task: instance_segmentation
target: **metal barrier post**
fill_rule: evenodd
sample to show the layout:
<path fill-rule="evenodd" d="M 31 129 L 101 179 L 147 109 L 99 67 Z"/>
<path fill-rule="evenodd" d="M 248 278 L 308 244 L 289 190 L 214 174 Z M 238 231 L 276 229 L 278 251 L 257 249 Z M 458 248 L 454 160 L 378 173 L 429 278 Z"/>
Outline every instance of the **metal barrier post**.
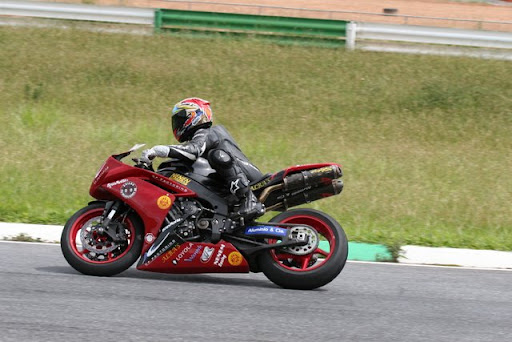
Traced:
<path fill-rule="evenodd" d="M 355 48 L 356 40 L 356 36 L 357 24 L 354 22 L 350 22 L 347 24 L 346 35 L 346 48 L 349 50 L 354 50 Z"/>

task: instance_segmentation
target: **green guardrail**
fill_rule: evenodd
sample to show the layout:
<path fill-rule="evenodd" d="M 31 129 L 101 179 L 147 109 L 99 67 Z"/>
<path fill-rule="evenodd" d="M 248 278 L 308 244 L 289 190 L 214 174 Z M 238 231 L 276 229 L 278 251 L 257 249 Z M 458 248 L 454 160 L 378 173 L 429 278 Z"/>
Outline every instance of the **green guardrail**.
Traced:
<path fill-rule="evenodd" d="M 266 39 L 282 43 L 295 43 L 334 46 L 341 46 L 345 44 L 347 21 L 289 17 L 267 16 L 228 13 L 157 9 L 155 13 L 155 32 L 172 32 L 191 33 L 197 35 L 206 35 L 215 34 L 233 36 L 253 36 L 257 38 Z"/>

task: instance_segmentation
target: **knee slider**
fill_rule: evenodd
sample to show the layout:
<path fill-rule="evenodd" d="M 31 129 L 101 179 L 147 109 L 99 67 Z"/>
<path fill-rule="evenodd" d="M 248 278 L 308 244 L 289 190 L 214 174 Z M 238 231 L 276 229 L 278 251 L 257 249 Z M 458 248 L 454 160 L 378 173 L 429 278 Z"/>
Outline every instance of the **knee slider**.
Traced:
<path fill-rule="evenodd" d="M 208 154 L 208 160 L 211 166 L 216 169 L 224 169 L 231 168 L 233 165 L 233 160 L 231 156 L 223 150 L 219 149 L 211 150 Z"/>

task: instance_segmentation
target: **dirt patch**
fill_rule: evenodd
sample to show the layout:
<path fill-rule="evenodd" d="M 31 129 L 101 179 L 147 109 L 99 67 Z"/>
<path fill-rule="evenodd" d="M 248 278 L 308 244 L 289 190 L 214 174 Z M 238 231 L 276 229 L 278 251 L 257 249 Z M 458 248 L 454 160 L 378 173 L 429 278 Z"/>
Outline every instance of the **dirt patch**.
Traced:
<path fill-rule="evenodd" d="M 352 20 L 356 21 L 421 25 L 479 29 L 512 31 L 512 6 L 510 2 L 492 0 L 488 3 L 460 2 L 452 2 L 440 0 L 367 0 L 363 1 L 345 0 L 289 0 L 285 1 L 279 0 L 202 0 L 196 3 L 176 2 L 160 0 L 63 0 L 59 2 L 88 3 L 95 3 L 95 4 L 137 7 L 166 8 L 205 11 L 231 12 L 251 14 L 311 17 L 331 19 Z M 383 9 L 393 9 L 396 15 L 385 14 Z M 303 10 L 282 9 L 283 7 L 292 8 L 299 8 Z M 494 22 L 507 22 L 507 24 L 489 23 Z M 222 5 L 213 3 L 225 3 L 231 5 Z M 273 6 L 274 8 L 265 7 L 260 6 Z"/>

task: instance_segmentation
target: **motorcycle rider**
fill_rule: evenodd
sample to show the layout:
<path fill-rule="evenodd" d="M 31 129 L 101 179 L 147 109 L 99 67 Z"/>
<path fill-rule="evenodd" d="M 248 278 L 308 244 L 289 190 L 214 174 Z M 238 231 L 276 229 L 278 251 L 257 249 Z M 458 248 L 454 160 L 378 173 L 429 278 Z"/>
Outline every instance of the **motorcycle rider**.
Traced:
<path fill-rule="evenodd" d="M 236 196 L 239 203 L 238 214 L 247 221 L 264 214 L 264 207 L 252 192 L 249 185 L 250 181 L 254 181 L 260 179 L 262 175 L 258 168 L 249 162 L 227 130 L 221 125 L 212 126 L 213 122 L 213 114 L 209 102 L 200 98 L 193 97 L 184 99 L 176 104 L 172 110 L 172 124 L 173 134 L 181 145 L 157 145 L 142 152 L 141 161 L 149 162 L 156 157 L 164 158 L 168 157 L 193 162 L 200 157 L 206 158 L 210 164 L 225 181 L 231 193 Z"/>

